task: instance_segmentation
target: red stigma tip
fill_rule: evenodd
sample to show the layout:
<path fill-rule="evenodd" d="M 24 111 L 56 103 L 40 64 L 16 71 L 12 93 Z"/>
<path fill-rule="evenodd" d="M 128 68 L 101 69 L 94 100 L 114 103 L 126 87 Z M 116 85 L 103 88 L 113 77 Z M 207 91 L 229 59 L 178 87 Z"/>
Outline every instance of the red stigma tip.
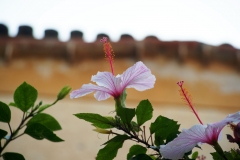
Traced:
<path fill-rule="evenodd" d="M 102 37 L 104 38 L 100 39 L 100 42 L 107 43 L 107 37 Z"/>
<path fill-rule="evenodd" d="M 177 82 L 177 83 L 181 88 L 182 86 L 184 82 L 185 81 L 181 81 Z"/>

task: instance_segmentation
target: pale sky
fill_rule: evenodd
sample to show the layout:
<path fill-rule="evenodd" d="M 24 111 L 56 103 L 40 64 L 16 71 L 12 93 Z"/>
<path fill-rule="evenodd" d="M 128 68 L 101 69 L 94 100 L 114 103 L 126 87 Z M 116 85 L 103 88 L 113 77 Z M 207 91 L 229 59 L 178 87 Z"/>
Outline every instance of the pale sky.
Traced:
<path fill-rule="evenodd" d="M 10 35 L 13 36 L 17 35 L 18 26 L 23 24 L 32 26 L 34 30 L 34 36 L 39 39 L 43 37 L 45 29 L 56 29 L 59 33 L 59 39 L 66 42 L 69 38 L 71 30 L 79 30 L 83 32 L 85 41 L 90 42 L 95 40 L 97 34 L 102 32 L 108 34 L 113 41 L 118 41 L 121 34 L 126 33 L 130 34 L 137 40 L 142 40 L 148 35 L 155 35 L 161 40 L 194 40 L 213 45 L 219 45 L 223 43 L 231 43 L 235 48 L 240 48 L 240 0 L 143 0 L 65 0 L 0 0 L 0 23 L 4 23 L 8 26 Z"/>

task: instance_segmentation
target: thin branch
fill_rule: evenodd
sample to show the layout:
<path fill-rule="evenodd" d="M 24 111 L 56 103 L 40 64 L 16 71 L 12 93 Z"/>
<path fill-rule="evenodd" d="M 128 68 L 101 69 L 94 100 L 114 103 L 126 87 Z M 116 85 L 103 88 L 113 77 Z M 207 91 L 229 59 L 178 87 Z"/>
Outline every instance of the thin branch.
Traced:
<path fill-rule="evenodd" d="M 115 132 L 111 131 L 111 133 L 117 135 L 122 135 Z"/>
<path fill-rule="evenodd" d="M 144 142 L 144 138 L 142 134 L 141 137 Z"/>
<path fill-rule="evenodd" d="M 145 126 L 143 126 L 143 128 L 144 140 L 146 143 L 146 135 L 145 130 Z"/>
<path fill-rule="evenodd" d="M 25 112 L 23 112 L 22 121 L 24 121 L 25 117 Z"/>
<path fill-rule="evenodd" d="M 11 136 L 13 133 L 10 123 L 8 123 L 8 125 L 10 130 Z"/>
<path fill-rule="evenodd" d="M 154 142 L 153 144 L 152 133 L 151 136 L 151 141 L 153 147 Z"/>
<path fill-rule="evenodd" d="M 125 129 L 120 125 L 116 127 L 118 129 L 123 131 L 128 134 L 131 138 L 131 140 L 135 141 L 135 139 L 137 143 L 138 142 L 139 144 L 139 142 L 145 145 L 146 145 L 147 148 L 150 148 L 159 153 L 160 154 L 158 149 L 151 148 L 151 147 L 152 146 L 145 141 L 147 140 L 144 140 L 143 135 L 141 135 L 142 139 L 141 139 L 137 136 L 133 135 L 131 132 Z"/>
<path fill-rule="evenodd" d="M 23 133 L 11 139 L 14 140 L 20 137 L 26 133 Z"/>
<path fill-rule="evenodd" d="M 146 142 L 148 143 L 150 138 L 151 138 L 152 135 L 151 132 Z"/>

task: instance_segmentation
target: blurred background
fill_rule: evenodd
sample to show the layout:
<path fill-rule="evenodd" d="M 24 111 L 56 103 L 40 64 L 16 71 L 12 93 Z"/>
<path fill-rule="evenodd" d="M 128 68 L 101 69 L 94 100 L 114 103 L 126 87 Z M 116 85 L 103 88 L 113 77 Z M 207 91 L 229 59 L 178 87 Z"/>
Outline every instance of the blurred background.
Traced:
<path fill-rule="evenodd" d="M 46 103 L 53 102 L 58 92 L 63 86 L 68 85 L 74 89 L 79 89 L 84 83 L 90 83 L 91 76 L 100 71 L 110 71 L 110 67 L 105 59 L 102 45 L 99 40 L 104 36 L 108 37 L 112 45 L 115 54 L 114 67 L 116 74 L 120 74 L 138 61 L 143 61 L 145 65 L 151 69 L 157 80 L 154 88 L 143 92 L 138 92 L 133 89 L 128 89 L 127 107 L 136 107 L 141 99 L 149 99 L 154 108 L 154 117 L 161 115 L 178 121 L 181 125 L 181 129 L 190 127 L 199 122 L 180 98 L 176 81 L 185 80 L 184 85 L 192 95 L 194 104 L 203 122 L 208 123 L 220 121 L 229 114 L 239 111 L 240 97 L 240 18 L 239 1 L 232 0 L 228 1 L 185 0 L 181 1 L 172 0 L 152 1 L 113 1 L 107 0 L 103 1 L 91 0 L 87 1 L 67 0 L 34 1 L 28 0 L 0 0 L 0 101 L 7 103 L 12 102 L 14 90 L 24 81 L 35 87 L 38 91 L 39 99 Z M 93 127 L 89 123 L 75 118 L 72 114 L 86 112 L 108 115 L 114 108 L 114 102 L 112 98 L 108 100 L 99 102 L 93 98 L 93 93 L 82 98 L 71 100 L 69 96 L 45 112 L 53 115 L 62 125 L 63 130 L 57 132 L 58 136 L 66 141 L 59 143 L 51 143 L 45 140 L 37 141 L 28 136 L 23 136 L 10 144 L 5 151 L 20 152 L 29 160 L 68 159 L 94 159 L 102 144 L 108 139 L 106 135 L 100 135 L 92 131 Z M 231 134 L 231 128 L 225 127 L 223 131 L 223 137 L 219 144 L 227 150 L 238 146 L 227 142 L 225 133 Z M 21 112 L 12 107 L 12 125 L 17 126 L 21 118 Z M 116 159 L 125 159 L 129 146 L 134 143 L 127 142 L 120 151 Z M 208 159 L 212 159 L 209 153 L 214 151 L 211 146 L 203 145 L 203 150 L 196 149 Z M 0 128 L 8 129 L 4 123 L 0 123 Z"/>

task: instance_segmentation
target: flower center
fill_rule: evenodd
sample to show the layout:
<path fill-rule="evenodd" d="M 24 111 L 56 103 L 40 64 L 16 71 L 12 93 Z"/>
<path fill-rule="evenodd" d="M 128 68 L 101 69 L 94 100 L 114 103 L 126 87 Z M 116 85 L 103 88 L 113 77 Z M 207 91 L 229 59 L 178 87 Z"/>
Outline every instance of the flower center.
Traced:
<path fill-rule="evenodd" d="M 105 53 L 105 57 L 109 63 L 110 65 L 112 74 L 114 75 L 114 69 L 113 65 L 114 57 L 115 56 L 111 45 L 107 40 L 107 37 L 103 37 L 100 41 L 101 42 L 103 42 L 104 51 Z"/>

